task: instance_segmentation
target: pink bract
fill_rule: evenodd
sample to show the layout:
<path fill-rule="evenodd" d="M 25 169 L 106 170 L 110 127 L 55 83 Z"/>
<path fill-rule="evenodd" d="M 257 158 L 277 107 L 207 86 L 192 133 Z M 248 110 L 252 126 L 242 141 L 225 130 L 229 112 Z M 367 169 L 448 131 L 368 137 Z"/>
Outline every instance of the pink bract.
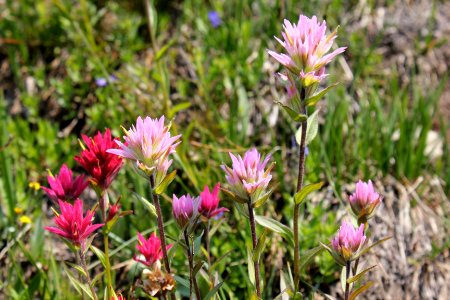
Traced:
<path fill-rule="evenodd" d="M 264 159 L 262 159 L 261 154 L 254 148 L 245 153 L 243 158 L 239 155 L 236 156 L 230 153 L 229 154 L 232 161 L 232 168 L 225 165 L 221 166 L 226 174 L 226 178 L 231 187 L 232 191 L 236 193 L 241 199 L 248 199 L 257 200 L 262 193 L 267 187 L 272 177 L 269 170 L 264 170 L 271 156 L 269 155 Z"/>
<path fill-rule="evenodd" d="M 67 165 L 63 164 L 60 170 L 58 175 L 55 177 L 50 174 L 47 178 L 50 188 L 42 187 L 50 199 L 56 203 L 59 201 L 72 201 L 78 198 L 88 185 L 89 183 L 85 179 L 83 175 L 73 177 L 72 170 L 67 167 Z"/>
<path fill-rule="evenodd" d="M 163 255 L 161 247 L 161 243 L 160 239 L 156 235 L 156 233 L 151 234 L 147 241 L 138 231 L 138 243 L 136 247 L 140 253 L 144 256 L 145 260 L 142 260 L 135 257 L 134 260 L 140 262 L 149 267 L 151 267 L 158 261 L 163 257 Z M 170 244 L 165 248 L 168 250 L 173 246 Z"/>
<path fill-rule="evenodd" d="M 173 195 L 172 208 L 173 215 L 175 218 L 178 224 L 183 229 L 195 215 L 198 208 L 198 202 L 199 202 L 198 198 L 194 198 L 189 195 L 184 195 L 179 198 L 175 195 Z"/>
<path fill-rule="evenodd" d="M 170 127 L 164 125 L 164 115 L 159 119 L 152 119 L 149 117 L 142 118 L 138 117 L 136 124 L 132 126 L 129 130 L 125 130 L 124 143 L 120 141 L 116 141 L 120 149 L 109 149 L 107 152 L 135 161 L 139 169 L 147 173 L 161 173 L 162 179 L 172 162 L 168 157 L 170 154 L 175 152 L 176 146 L 181 142 L 176 142 L 182 135 L 172 136 L 169 131 Z"/>
<path fill-rule="evenodd" d="M 116 176 L 123 164 L 122 158 L 107 152 L 108 149 L 113 149 L 117 148 L 116 139 L 111 137 L 110 129 L 107 129 L 103 135 L 99 132 L 92 138 L 85 135 L 81 135 L 86 147 L 79 156 L 75 156 L 75 160 L 82 166 L 91 177 L 93 184 L 100 187 L 103 191 L 108 188 Z"/>
<path fill-rule="evenodd" d="M 205 186 L 204 190 L 200 194 L 200 202 L 198 210 L 205 218 L 209 219 L 222 213 L 229 211 L 227 208 L 218 208 L 219 203 L 220 199 L 219 197 L 220 183 L 217 183 L 214 188 L 212 192 L 210 192 L 208 186 Z"/>
<path fill-rule="evenodd" d="M 324 67 L 332 61 L 335 56 L 345 51 L 346 47 L 341 47 L 328 54 L 336 37 L 336 31 L 327 36 L 326 33 L 327 26 L 325 21 L 319 23 L 315 15 L 311 19 L 301 14 L 297 24 L 284 20 L 283 30 L 282 34 L 283 40 L 275 38 L 285 49 L 286 53 L 279 53 L 269 50 L 268 53 L 280 63 L 286 67 L 289 71 L 303 79 L 306 86 L 321 80 L 326 76 Z"/>
<path fill-rule="evenodd" d="M 87 238 L 97 229 L 103 226 L 105 224 L 92 224 L 94 215 L 94 212 L 88 210 L 85 216 L 83 218 L 83 202 L 78 198 L 73 205 L 64 201 L 58 200 L 61 213 L 54 218 L 54 221 L 57 227 L 45 227 L 43 228 L 62 237 L 73 243 L 76 246 L 81 247 L 81 249 L 85 249 Z"/>
<path fill-rule="evenodd" d="M 381 196 L 376 192 L 370 179 L 367 183 L 359 181 L 356 185 L 355 192 L 349 196 L 349 200 L 352 210 L 359 218 L 364 218 L 366 222 L 366 220 L 371 217 L 374 210 L 381 202 L 382 200 Z"/>
<path fill-rule="evenodd" d="M 351 260 L 352 256 L 357 253 L 360 249 L 365 243 L 366 239 L 364 232 L 364 224 L 360 224 L 359 228 L 354 228 L 352 224 L 345 221 L 343 221 L 341 226 L 337 234 L 331 241 L 332 246 L 335 251 L 342 257 L 347 261 Z"/>

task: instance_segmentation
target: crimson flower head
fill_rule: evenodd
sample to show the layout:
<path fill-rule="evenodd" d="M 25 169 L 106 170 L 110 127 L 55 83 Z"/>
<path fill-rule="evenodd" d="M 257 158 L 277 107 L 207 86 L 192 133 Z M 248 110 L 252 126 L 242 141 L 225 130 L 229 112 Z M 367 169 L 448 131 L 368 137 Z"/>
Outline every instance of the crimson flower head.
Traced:
<path fill-rule="evenodd" d="M 86 241 L 91 234 L 97 229 L 103 226 L 105 224 L 92 224 L 94 215 L 94 212 L 88 210 L 85 216 L 83 216 L 83 202 L 79 198 L 72 204 L 59 200 L 59 205 L 61 213 L 59 215 L 56 211 L 54 221 L 57 227 L 45 227 L 43 228 L 68 240 L 75 246 L 80 247 L 83 251 L 86 247 Z"/>
<path fill-rule="evenodd" d="M 57 176 L 49 175 L 47 178 L 50 188 L 42 187 L 50 199 L 56 203 L 59 201 L 72 201 L 78 198 L 88 185 L 88 182 L 85 180 L 83 175 L 73 177 L 72 170 L 67 167 L 67 165 L 63 164 Z"/>
<path fill-rule="evenodd" d="M 108 149 L 117 149 L 118 147 L 116 139 L 111 137 L 110 129 L 106 129 L 105 133 L 98 132 L 97 135 L 92 138 L 82 134 L 82 138 L 84 142 L 83 149 L 80 155 L 74 158 L 86 171 L 91 177 L 91 181 L 97 186 L 104 190 L 108 188 L 116 176 L 123 164 L 122 158 L 116 155 L 107 152 Z"/>
<path fill-rule="evenodd" d="M 149 267 L 151 267 L 163 257 L 163 255 L 161 247 L 161 243 L 160 239 L 156 235 L 154 232 L 147 240 L 138 232 L 138 243 L 136 247 L 140 253 L 144 256 L 145 260 L 138 259 L 136 256 L 134 259 L 135 261 L 140 262 Z M 166 248 L 168 251 L 172 246 L 172 244 L 168 244 Z"/>
<path fill-rule="evenodd" d="M 222 213 L 229 211 L 227 208 L 217 208 L 220 200 L 219 195 L 220 183 L 217 183 L 214 188 L 212 192 L 210 192 L 208 186 L 205 186 L 204 190 L 200 194 L 200 202 L 198 210 L 203 216 L 209 219 Z"/>

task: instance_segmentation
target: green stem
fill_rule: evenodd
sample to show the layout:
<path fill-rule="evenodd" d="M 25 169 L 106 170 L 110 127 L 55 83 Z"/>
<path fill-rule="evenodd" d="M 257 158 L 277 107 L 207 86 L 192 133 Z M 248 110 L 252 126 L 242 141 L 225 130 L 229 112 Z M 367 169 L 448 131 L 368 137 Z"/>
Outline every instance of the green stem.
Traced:
<path fill-rule="evenodd" d="M 350 288 L 349 288 L 350 286 L 348 282 L 349 276 L 351 271 L 350 266 L 351 266 L 351 262 L 349 261 L 347 261 L 346 266 L 346 278 L 345 291 L 345 295 L 344 299 L 347 300 L 349 299 Z"/>
<path fill-rule="evenodd" d="M 87 283 L 94 298 L 94 300 L 98 300 L 97 296 L 94 289 L 92 285 L 92 282 L 89 274 L 89 270 L 87 268 L 86 259 L 82 248 L 78 253 L 80 261 L 82 268 L 85 273 L 86 277 L 86 283 Z"/>
<path fill-rule="evenodd" d="M 299 288 L 300 276 L 300 263 L 299 240 L 299 215 L 300 205 L 295 203 L 294 210 L 294 260 L 294 279 L 295 293 L 297 293 Z M 307 121 L 303 121 L 301 124 L 301 128 L 302 132 L 300 144 L 299 155 L 298 175 L 297 186 L 297 193 L 302 190 L 303 180 L 305 169 L 305 157 L 306 139 L 307 125 Z M 300 101 L 303 105 L 303 101 L 305 97 L 305 90 L 301 88 L 300 95 Z M 303 112 L 306 114 L 306 107 L 303 106 Z"/>
<path fill-rule="evenodd" d="M 253 249 L 254 251 L 257 245 L 256 229 L 255 222 L 254 213 L 251 201 L 250 200 L 246 203 L 248 204 L 249 216 L 250 223 L 251 227 L 252 241 L 253 245 Z M 259 261 L 254 261 L 255 278 L 256 292 L 257 295 L 259 299 L 261 299 L 260 278 L 260 274 Z"/>
<path fill-rule="evenodd" d="M 211 261 L 210 242 L 209 236 L 210 228 L 210 221 L 208 218 L 207 224 L 205 230 L 205 241 L 207 254 L 208 266 L 208 275 L 210 283 L 210 288 L 213 288 L 214 283 L 211 271 Z"/>
<path fill-rule="evenodd" d="M 152 195 L 153 201 L 156 211 L 157 214 L 158 232 L 161 243 L 161 248 L 163 255 L 163 259 L 165 267 L 166 272 L 170 274 L 171 274 L 171 271 L 168 257 L 166 243 L 164 227 L 163 218 L 160 204 L 159 197 L 154 191 L 155 185 L 155 180 L 153 175 L 151 176 L 150 177 L 150 191 Z M 171 300 L 175 300 L 175 296 L 174 293 L 171 293 Z"/>
<path fill-rule="evenodd" d="M 103 219 L 105 224 L 103 228 L 104 247 L 105 261 L 105 278 L 107 289 L 107 299 L 109 299 L 111 294 L 112 284 L 111 266 L 109 256 L 109 232 L 106 225 L 107 221 L 107 209 L 109 205 L 109 200 L 108 195 L 106 190 L 103 190 L 100 196 L 100 206 Z"/>

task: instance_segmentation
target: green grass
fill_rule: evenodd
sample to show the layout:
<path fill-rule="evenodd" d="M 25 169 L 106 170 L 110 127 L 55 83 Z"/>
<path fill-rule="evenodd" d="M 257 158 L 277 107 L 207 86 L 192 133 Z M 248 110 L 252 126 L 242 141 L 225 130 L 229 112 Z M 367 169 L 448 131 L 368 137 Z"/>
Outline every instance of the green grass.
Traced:
<path fill-rule="evenodd" d="M 336 198 L 341 196 L 342 185 L 359 179 L 380 178 L 389 174 L 403 180 L 413 180 L 421 175 L 436 174 L 445 180 L 449 192 L 450 177 L 448 155 L 432 163 L 425 153 L 426 137 L 439 113 L 437 105 L 443 86 L 433 89 L 401 84 L 394 69 L 387 79 L 380 69 L 384 58 L 376 50 L 380 40 L 369 41 L 364 29 L 354 30 L 341 23 L 343 12 L 354 9 L 354 4 L 337 1 L 311 1 L 307 7 L 292 1 L 242 1 L 213 1 L 209 4 L 196 0 L 174 3 L 156 2 L 156 21 L 149 29 L 144 3 L 124 4 L 120 1 L 81 1 L 78 6 L 67 0 L 35 1 L 6 1 L 5 17 L 0 20 L 1 38 L 14 40 L 0 49 L 0 58 L 9 65 L 8 85 L 2 85 L 0 127 L 1 203 L 0 207 L 1 245 L 11 247 L 1 271 L 0 291 L 11 299 L 76 299 L 77 295 L 60 265 L 61 258 L 52 254 L 53 238 L 43 232 L 42 224 L 48 224 L 49 212 L 43 192 L 32 190 L 28 185 L 32 180 L 46 185 L 47 168 L 55 173 L 63 162 L 79 171 L 72 157 L 79 152 L 78 140 L 80 133 L 92 134 L 109 126 L 115 135 L 121 135 L 120 125 L 128 126 L 140 115 L 158 116 L 164 114 L 173 119 L 173 131 L 184 135 L 174 160 L 178 176 L 166 195 L 189 193 L 198 194 L 205 184 L 211 185 L 225 180 L 219 164 L 229 161 L 227 151 L 242 152 L 253 144 L 266 153 L 274 150 L 275 178 L 279 185 L 271 202 L 256 213 L 267 214 L 290 225 L 292 221 L 292 200 L 296 171 L 296 148 L 291 144 L 295 129 L 281 112 L 275 127 L 271 125 L 271 114 L 275 106 L 270 88 L 284 94 L 282 85 L 269 83 L 272 74 L 265 69 L 265 63 L 270 60 L 265 49 L 277 47 L 272 37 L 280 34 L 282 18 L 296 19 L 299 11 L 325 17 L 331 28 L 341 24 L 337 44 L 349 46 L 345 56 L 355 77 L 352 82 L 342 83 L 323 100 L 319 134 L 309 147 L 306 182 L 325 181 L 334 188 Z M 212 240 L 212 251 L 216 259 L 231 250 L 218 266 L 219 277 L 226 281 L 219 292 L 221 299 L 242 298 L 249 293 L 246 252 L 243 241 L 250 245 L 251 239 L 242 216 L 233 208 Z M 156 225 L 130 191 L 150 197 L 146 183 L 127 166 L 120 174 L 113 187 L 113 197 L 122 195 L 124 209 L 133 209 L 135 214 L 120 221 L 114 232 L 113 249 L 135 237 L 135 233 Z M 324 201 L 317 205 L 307 204 L 304 208 L 306 218 L 302 225 L 302 252 L 328 240 L 337 228 L 334 208 L 326 207 Z M 335 280 L 337 268 L 325 252 L 309 267 L 304 279 L 324 289 Z M 267 298 L 279 292 L 279 266 L 274 264 L 263 267 Z M 179 246 L 173 261 L 179 277 L 187 278 L 187 269 L 184 256 Z M 131 258 L 135 250 L 133 242 L 114 255 L 114 263 Z M 137 272 L 120 269 L 117 282 L 126 289 Z M 216 29 L 212 27 L 206 17 L 209 10 L 217 10 L 224 23 Z M 16 92 L 24 110 L 18 114 L 11 114 L 11 90 Z M 95 87 L 94 79 L 112 75 L 118 77 L 117 81 L 103 88 Z M 343 70 L 336 62 L 328 71 L 330 83 L 343 75 Z M 31 225 L 21 224 L 14 207 L 19 207 L 33 220 Z M 168 227 L 168 234 L 175 242 L 180 234 L 174 225 Z M 279 247 L 286 245 L 279 236 L 270 232 L 269 237 Z M 445 139 L 446 120 L 441 118 L 441 135 Z M 35 89 L 30 90 L 26 80 L 29 76 L 34 80 Z M 276 252 L 267 249 L 265 255 L 275 261 Z M 164 200 L 165 215 L 170 216 L 170 205 Z M 233 204 L 224 196 L 224 205 L 232 209 Z M 444 153 L 448 153 L 448 143 L 444 142 Z M 206 280 L 199 282 L 206 291 Z"/>

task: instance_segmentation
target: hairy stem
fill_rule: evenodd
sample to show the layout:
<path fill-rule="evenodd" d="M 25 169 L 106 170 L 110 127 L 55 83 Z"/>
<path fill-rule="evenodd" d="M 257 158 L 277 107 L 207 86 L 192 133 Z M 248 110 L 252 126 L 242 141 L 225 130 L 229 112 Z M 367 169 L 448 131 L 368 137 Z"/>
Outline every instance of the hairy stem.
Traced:
<path fill-rule="evenodd" d="M 201 300 L 201 296 L 198 285 L 195 274 L 193 274 L 193 281 L 194 289 L 196 294 L 197 300 Z M 191 256 L 192 264 L 193 266 L 194 256 L 195 256 L 194 249 L 194 241 L 192 235 L 191 238 Z"/>
<path fill-rule="evenodd" d="M 184 237 L 187 248 L 188 259 L 189 263 L 190 274 L 189 287 L 190 294 L 189 298 L 192 299 L 192 294 L 193 286 L 195 291 L 196 297 L 199 300 L 201 299 L 201 295 L 198 286 L 195 275 L 193 274 L 194 268 L 193 262 L 194 256 L 194 248 L 193 241 L 191 244 L 189 240 L 189 236 L 186 229 L 184 232 Z"/>
<path fill-rule="evenodd" d="M 208 266 L 208 273 L 210 284 L 210 288 L 213 288 L 214 284 L 212 275 L 211 270 L 211 261 L 210 242 L 209 236 L 210 228 L 210 222 L 209 218 L 207 224 L 205 227 L 205 241 L 207 254 Z"/>
<path fill-rule="evenodd" d="M 300 205 L 295 203 L 294 210 L 294 229 L 293 227 L 294 235 L 294 278 L 295 292 L 297 292 L 299 288 L 300 274 L 300 264 L 299 241 L 299 217 Z M 299 155 L 298 175 L 297 184 L 297 192 L 301 192 L 302 188 L 305 169 L 305 157 L 306 139 L 307 125 L 307 121 L 303 121 L 301 124 L 301 128 L 302 132 L 300 144 Z M 300 96 L 300 100 L 302 104 L 305 97 L 305 93 L 304 89 L 301 89 Z M 306 108 L 302 107 L 303 110 L 306 115 Z"/>
<path fill-rule="evenodd" d="M 109 256 L 109 238 L 107 228 L 106 230 L 107 216 L 106 209 L 108 206 L 107 204 L 109 200 L 108 199 L 107 191 L 106 190 L 101 193 L 100 198 L 100 204 L 102 212 L 103 220 L 105 224 L 103 228 L 104 247 L 105 261 L 105 276 L 107 288 L 107 298 L 109 299 L 111 294 L 112 284 L 111 268 Z"/>
<path fill-rule="evenodd" d="M 168 257 L 166 244 L 165 233 L 164 229 L 163 218 L 160 204 L 159 197 L 154 191 L 155 185 L 155 180 L 153 174 L 150 178 L 151 193 L 152 195 L 154 205 L 156 210 L 157 216 L 158 229 L 159 237 L 161 241 L 161 247 L 163 255 L 163 259 L 165 267 L 166 272 L 170 274 L 171 272 Z M 171 295 L 171 299 L 175 300 L 175 296 L 172 292 Z"/>
<path fill-rule="evenodd" d="M 86 275 L 86 283 L 87 283 L 94 298 L 94 300 L 98 300 L 97 296 L 94 289 L 92 285 L 92 282 L 90 277 L 88 268 L 87 267 L 86 260 L 83 249 L 82 249 L 78 252 L 80 261 L 82 268 Z"/>
<path fill-rule="evenodd" d="M 347 300 L 349 299 L 350 290 L 350 286 L 348 282 L 349 276 L 351 271 L 350 267 L 351 263 L 350 261 L 347 261 L 346 266 L 346 278 L 345 291 L 345 295 L 344 299 Z"/>
<path fill-rule="evenodd" d="M 251 229 L 253 247 L 253 250 L 255 250 L 257 243 L 256 230 L 254 214 L 252 204 L 250 200 L 246 203 L 248 204 L 249 216 L 250 223 Z M 260 276 L 259 261 L 254 261 L 255 279 L 256 291 L 258 298 L 261 298 L 260 280 Z"/>

